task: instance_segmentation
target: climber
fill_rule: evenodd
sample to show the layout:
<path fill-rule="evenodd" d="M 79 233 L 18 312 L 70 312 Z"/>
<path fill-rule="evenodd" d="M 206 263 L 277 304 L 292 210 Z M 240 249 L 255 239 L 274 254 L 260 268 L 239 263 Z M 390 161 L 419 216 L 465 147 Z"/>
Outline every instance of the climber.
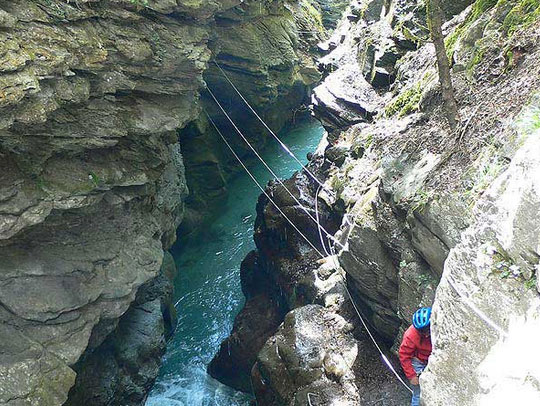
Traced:
<path fill-rule="evenodd" d="M 399 351 L 399 357 L 403 369 L 412 386 L 413 392 L 411 406 L 419 406 L 420 398 L 420 394 L 419 377 L 427 365 L 428 359 L 431 353 L 432 349 L 430 330 L 430 324 L 431 308 L 425 307 L 417 310 L 414 314 L 412 320 L 412 325 L 405 331 Z"/>

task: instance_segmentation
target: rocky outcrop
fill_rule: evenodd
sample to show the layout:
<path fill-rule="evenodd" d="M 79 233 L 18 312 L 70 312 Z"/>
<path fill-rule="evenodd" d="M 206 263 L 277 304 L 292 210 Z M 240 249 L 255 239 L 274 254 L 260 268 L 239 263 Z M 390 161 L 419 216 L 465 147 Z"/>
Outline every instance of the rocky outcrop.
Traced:
<path fill-rule="evenodd" d="M 309 103 L 309 94 L 320 78 L 313 56 L 316 44 L 327 36 L 319 12 L 310 0 L 290 1 L 279 0 L 271 2 L 251 1 L 217 14 L 211 45 L 214 57 L 204 76 L 208 86 L 252 145 L 258 149 L 263 148 L 271 136 L 228 81 L 229 79 L 274 132 L 278 132 L 295 117 L 299 108 Z M 226 185 L 229 178 L 239 170 L 235 159 L 223 144 L 208 121 L 205 114 L 181 133 L 182 145 L 187 167 L 197 169 L 186 173 L 191 194 L 188 200 L 188 217 L 181 229 L 188 231 L 203 217 L 213 212 L 226 194 Z M 202 95 L 204 107 L 212 119 L 229 138 L 236 150 L 241 156 L 252 157 L 252 152 L 211 97 L 205 91 Z"/>
<path fill-rule="evenodd" d="M 506 171 L 496 179 L 476 205 L 474 223 L 463 235 L 461 242 L 450 253 L 445 265 L 443 277 L 435 298 L 433 335 L 435 347 L 427 373 L 422 375 L 422 384 L 425 389 L 424 401 L 430 405 L 460 404 L 465 405 L 484 405 L 512 401 L 522 404 L 536 404 L 540 399 L 540 375 L 537 365 L 539 355 L 534 341 L 540 331 L 540 300 L 537 276 L 540 266 L 540 223 L 536 215 L 540 207 L 540 147 L 538 127 L 522 128 L 519 134 L 521 146 Z M 531 117 L 539 112 L 540 102 L 537 97 L 532 106 L 526 108 L 522 119 L 538 122 L 538 118 Z"/>
<path fill-rule="evenodd" d="M 536 4 L 524 9 L 522 2 L 478 2 L 463 11 L 470 2 L 443 2 L 447 15 L 462 12 L 446 24 L 447 46 L 454 63 L 452 74 L 463 123 L 457 135 L 450 133 L 443 116 L 432 45 L 425 43 L 425 11 L 420 2 L 395 2 L 357 1 L 324 48 L 332 51 L 320 61 L 328 77 L 314 92 L 314 111 L 330 132 L 311 164 L 334 193 L 321 190 L 319 203 L 325 216 L 343 218 L 337 237 L 342 245 L 336 263 L 332 257 L 303 266 L 300 279 L 292 263 L 283 268 L 280 258 L 296 254 L 295 244 L 272 239 L 281 228 L 257 229 L 256 234 L 260 256 L 274 254 L 264 271 L 269 276 L 261 287 L 279 287 L 290 314 L 262 348 L 250 378 L 259 404 L 273 405 L 362 402 L 373 405 L 382 398 L 390 404 L 404 404 L 404 399 L 391 398 L 381 387 L 401 388 L 393 375 L 382 376 L 374 389 L 355 364 L 374 349 L 360 344 L 357 355 L 343 370 L 345 379 L 332 379 L 321 360 L 336 351 L 332 342 L 320 342 L 330 328 L 317 329 L 336 314 L 356 327 L 351 335 L 361 343 L 363 331 L 351 304 L 355 303 L 380 342 L 395 349 L 416 308 L 434 304 L 433 330 L 435 350 L 427 373 L 422 377 L 424 402 L 429 405 L 490 404 L 511 395 L 530 404 L 538 399 L 537 372 L 529 360 L 538 358 L 534 343 L 527 340 L 537 334 L 538 322 L 538 232 L 536 222 L 522 223 L 537 207 L 536 151 L 537 113 L 518 115 L 538 87 L 538 25 Z M 501 336 L 475 314 L 475 307 L 505 331 Z M 315 223 L 296 221 L 309 238 L 318 231 Z M 522 354 L 526 347 L 529 352 L 519 364 L 511 354 Z M 350 332 L 339 331 L 334 335 L 345 343 Z M 286 248 L 277 257 L 268 246 Z M 315 255 L 315 250 L 305 246 L 303 256 Z M 304 186 L 303 195 L 314 196 L 314 190 Z M 343 290 L 342 274 L 350 295 Z M 375 359 L 369 367 L 381 364 Z"/>
<path fill-rule="evenodd" d="M 139 288 L 135 300 L 127 311 L 113 327 L 114 331 L 109 334 L 111 326 L 106 323 L 99 325 L 94 329 L 85 354 L 73 368 L 77 374 L 76 382 L 71 391 L 66 406 L 87 404 L 128 405 L 138 405 L 142 404 L 153 385 L 160 366 L 160 361 L 165 352 L 167 339 L 173 334 L 176 326 L 176 311 L 172 302 L 173 282 L 177 272 L 177 267 L 171 254 L 167 252 L 159 275 Z"/>
<path fill-rule="evenodd" d="M 186 190 L 183 165 L 175 130 L 185 125 L 197 112 L 196 102 L 203 66 L 187 49 L 206 50 L 207 32 L 195 25 L 180 26 L 157 11 L 142 13 L 128 3 L 110 4 L 14 1 L 0 3 L 9 24 L 2 27 L 2 67 L 0 101 L 2 120 L 0 127 L 1 172 L 0 265 L 0 316 L 4 338 L 1 343 L 0 404 L 63 405 L 76 378 L 72 367 L 86 350 L 95 327 L 101 326 L 95 345 L 113 330 L 117 319 L 128 310 L 140 286 L 157 276 L 163 260 L 163 251 L 174 242 L 176 225 L 181 221 Z"/>
<path fill-rule="evenodd" d="M 316 2 L 319 6 L 321 10 L 322 16 L 322 21 L 325 27 L 332 29 L 336 27 L 338 23 L 341 19 L 350 2 L 347 0 L 317 0 Z"/>
<path fill-rule="evenodd" d="M 298 404 L 310 404 L 312 396 L 314 404 L 330 404 L 338 398 L 343 405 L 357 405 L 359 400 L 350 365 L 355 362 L 358 352 L 357 342 L 349 333 L 354 327 L 337 314 L 326 311 L 321 305 L 307 305 L 288 313 L 279 331 L 268 340 L 258 357 L 254 370 L 254 390 L 258 400 L 267 405 Z M 264 382 L 272 382 L 271 387 Z"/>
<path fill-rule="evenodd" d="M 295 286 L 315 263 L 316 257 L 308 244 L 303 240 L 275 207 L 262 194 L 257 205 L 257 218 L 255 226 L 255 241 L 258 249 L 246 257 L 241 269 L 243 291 L 247 299 L 246 304 L 237 317 L 231 334 L 221 346 L 220 350 L 210 365 L 209 371 L 212 376 L 236 388 L 247 391 L 251 390 L 251 370 L 261 349 L 266 341 L 277 329 L 288 311 L 296 306 L 296 302 L 302 299 L 295 297 Z M 302 210 L 280 184 L 276 183 L 270 187 L 275 202 L 286 215 L 296 224 L 307 230 L 311 221 L 307 213 Z M 304 192 L 314 187 L 314 182 L 301 173 L 283 183 L 308 210 L 312 216 L 316 216 L 313 197 Z M 331 217 L 321 208 L 321 224 L 333 231 L 337 226 L 337 219 Z M 308 237 L 315 246 L 320 247 L 317 230 L 312 228 Z"/>
<path fill-rule="evenodd" d="M 0 355 L 0 404 L 50 406 L 90 399 L 97 404 L 140 404 L 154 378 L 163 349 L 164 324 L 171 323 L 167 310 L 162 307 L 167 289 L 160 276 L 165 251 L 175 242 L 177 227 L 186 216 L 184 207 L 189 185 L 196 193 L 202 184 L 218 196 L 225 187 L 206 165 L 225 166 L 229 158 L 217 147 L 214 156 L 207 155 L 214 147 L 213 135 L 204 129 L 203 142 L 189 135 L 206 102 L 199 100 L 209 62 L 214 54 L 227 71 L 243 71 L 232 79 L 250 78 L 247 85 L 238 84 L 248 96 L 265 94 L 255 105 L 282 103 L 289 109 L 298 105 L 318 76 L 306 53 L 319 34 L 298 32 L 311 25 L 321 27 L 311 3 L 293 1 L 270 5 L 259 1 L 135 1 L 125 0 L 31 1 L 0 1 L 0 258 Z M 288 116 L 269 106 L 265 118 L 275 116 L 274 125 L 283 125 Z M 105 353 L 110 375 L 91 371 Z M 223 79 L 218 80 L 214 71 L 205 78 L 215 90 L 221 90 Z M 263 49 L 266 60 L 258 61 Z"/>

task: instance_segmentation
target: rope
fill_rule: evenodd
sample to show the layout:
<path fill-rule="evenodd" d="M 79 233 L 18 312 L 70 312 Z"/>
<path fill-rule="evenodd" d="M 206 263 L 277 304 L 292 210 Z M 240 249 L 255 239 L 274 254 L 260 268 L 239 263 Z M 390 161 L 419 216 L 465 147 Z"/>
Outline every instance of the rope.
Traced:
<path fill-rule="evenodd" d="M 449 284 L 467 306 L 482 320 L 488 325 L 498 332 L 502 337 L 507 337 L 507 333 L 486 315 L 458 290 L 453 281 L 448 277 L 446 279 Z"/>
<path fill-rule="evenodd" d="M 309 211 L 294 195 L 285 185 L 281 179 L 277 175 L 265 161 L 251 144 L 226 111 L 210 88 L 207 88 L 207 90 L 215 102 L 244 141 L 261 162 L 272 175 L 274 178 L 285 190 L 300 207 L 310 218 L 313 222 L 317 223 L 317 221 Z M 330 239 L 336 243 L 343 248 L 343 246 L 326 230 L 321 226 L 321 228 L 327 236 Z"/>
<path fill-rule="evenodd" d="M 283 143 L 275 133 L 266 123 L 249 103 L 229 77 L 223 68 L 219 64 L 216 60 L 213 60 L 214 63 L 218 68 L 224 77 L 247 106 L 269 132 L 276 140 L 280 145 L 302 168 L 305 172 L 309 174 L 312 179 L 320 186 L 328 192 L 333 193 L 332 191 L 327 190 L 324 185 L 296 156 L 287 146 L 285 143 Z"/>
<path fill-rule="evenodd" d="M 404 387 L 411 393 L 413 393 L 413 391 L 405 382 L 397 372 L 392 364 L 384 353 L 371 332 L 369 328 L 357 306 L 347 286 L 345 278 L 341 274 L 342 283 L 346 291 L 355 311 L 359 318 L 363 326 L 367 332 L 373 343 L 377 349 L 386 365 Z M 334 248 L 330 245 L 330 249 L 333 255 L 334 261 L 336 261 L 336 265 L 339 265 L 335 259 L 337 255 L 336 254 Z"/>
<path fill-rule="evenodd" d="M 318 196 L 321 189 L 320 185 L 316 192 L 315 199 L 315 207 L 317 224 L 321 245 L 325 252 L 328 257 L 331 256 L 326 247 L 323 236 L 321 228 L 320 221 L 318 206 Z"/>
<path fill-rule="evenodd" d="M 317 225 L 322 247 L 327 255 L 333 257 L 335 262 L 336 256 L 333 245 L 329 244 L 331 254 L 327 251 L 322 234 L 323 231 L 328 238 L 343 249 L 345 247 L 327 231 L 321 226 L 318 205 L 318 195 L 320 191 L 324 186 L 303 165 L 299 160 L 297 160 L 315 180 L 320 184 L 316 194 L 315 203 L 316 219 L 309 212 L 288 189 L 250 143 L 226 111 L 209 87 L 207 90 L 218 106 L 241 137 L 252 151 L 274 177 L 293 199 Z M 252 174 L 223 135 L 206 110 L 205 113 L 219 135 L 237 160 L 262 192 L 289 223 L 315 251 L 322 258 L 326 258 L 303 233 L 298 228 L 281 209 L 269 195 Z M 399 375 L 378 344 L 356 305 L 344 279 L 343 275 L 341 275 L 343 283 L 354 309 L 371 339 L 381 356 L 384 362 L 402 384 L 412 393 L 412 389 L 407 385 Z M 290 152 L 289 148 L 265 125 L 265 126 L 285 148 L 286 151 Z M 242 96 L 241 96 L 244 101 L 263 123 L 262 119 L 256 113 Z M 348 231 L 350 236 L 353 227 Z M 219 65 L 215 62 L 218 67 L 223 71 Z"/>
<path fill-rule="evenodd" d="M 397 372 L 387 357 L 383 352 L 360 312 L 347 286 L 346 280 L 342 274 L 340 274 L 342 281 L 342 283 L 347 293 L 355 311 L 368 334 L 381 356 L 384 362 L 391 371 L 397 378 L 400 382 L 409 392 L 413 393 L 412 389 L 408 386 Z M 336 268 L 339 268 L 339 263 L 337 260 L 337 255 L 333 245 L 329 244 L 330 252 Z M 318 206 L 316 203 L 316 212 L 317 220 L 319 220 Z M 322 240 L 322 233 L 320 233 L 321 242 L 323 247 L 326 247 Z M 349 238 L 353 225 L 351 225 L 347 238 Z M 316 195 L 316 201 L 317 203 L 318 196 L 319 188 Z M 318 226 L 320 225 L 318 222 Z"/>
<path fill-rule="evenodd" d="M 298 228 L 274 201 L 256 179 L 254 176 L 236 153 L 230 144 L 223 135 L 215 123 L 207 112 L 205 110 L 205 113 L 217 132 L 229 149 L 234 156 L 240 164 L 257 186 L 262 192 L 276 208 L 281 214 L 290 224 L 306 241 L 323 259 L 324 256 L 315 246 Z"/>

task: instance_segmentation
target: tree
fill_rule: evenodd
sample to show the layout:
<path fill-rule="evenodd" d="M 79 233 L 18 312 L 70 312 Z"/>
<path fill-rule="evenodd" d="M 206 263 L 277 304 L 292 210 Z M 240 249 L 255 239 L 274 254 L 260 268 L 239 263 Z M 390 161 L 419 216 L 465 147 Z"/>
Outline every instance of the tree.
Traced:
<path fill-rule="evenodd" d="M 450 70 L 450 65 L 446 50 L 442 28 L 444 16 L 441 4 L 441 0 L 427 0 L 427 14 L 428 24 L 431 34 L 432 42 L 434 43 L 439 73 L 439 79 L 442 89 L 442 93 L 445 115 L 452 130 L 456 130 L 459 122 L 459 113 L 457 103 L 455 99 Z"/>

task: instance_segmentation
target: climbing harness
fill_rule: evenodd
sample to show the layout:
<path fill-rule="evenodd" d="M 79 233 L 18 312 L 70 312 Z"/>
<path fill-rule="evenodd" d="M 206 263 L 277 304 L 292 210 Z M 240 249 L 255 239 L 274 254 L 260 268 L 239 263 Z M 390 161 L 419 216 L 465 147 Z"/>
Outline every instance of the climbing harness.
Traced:
<path fill-rule="evenodd" d="M 214 63 L 218 68 L 223 76 L 232 87 L 239 96 L 258 119 L 268 131 L 276 140 L 285 152 L 291 156 L 302 168 L 315 182 L 329 193 L 333 193 L 332 191 L 327 189 L 324 185 L 296 156 L 287 146 L 275 133 L 266 123 L 254 109 L 232 81 L 223 68 L 219 64 L 216 60 L 213 60 Z"/>
<path fill-rule="evenodd" d="M 323 259 L 324 256 L 315 246 L 298 228 L 289 218 L 266 191 L 264 188 L 257 180 L 234 150 L 230 144 L 226 139 L 215 123 L 207 112 L 205 110 L 205 113 L 217 132 L 229 149 L 234 156 L 240 164 L 257 186 L 262 192 L 276 208 L 280 213 L 290 224 L 306 241 Z"/>
<path fill-rule="evenodd" d="M 271 168 L 264 160 L 238 127 L 234 122 L 230 116 L 226 111 L 210 88 L 206 88 L 208 92 L 223 113 L 225 115 L 236 131 L 256 156 L 266 168 L 270 172 L 274 178 L 285 190 L 291 197 L 299 206 L 310 218 L 313 222 L 317 223 L 317 221 L 309 211 L 294 195 L 285 185 L 283 182 Z M 330 233 L 321 226 L 321 228 L 330 240 L 334 241 L 336 243 L 341 247 L 343 247 Z"/>

